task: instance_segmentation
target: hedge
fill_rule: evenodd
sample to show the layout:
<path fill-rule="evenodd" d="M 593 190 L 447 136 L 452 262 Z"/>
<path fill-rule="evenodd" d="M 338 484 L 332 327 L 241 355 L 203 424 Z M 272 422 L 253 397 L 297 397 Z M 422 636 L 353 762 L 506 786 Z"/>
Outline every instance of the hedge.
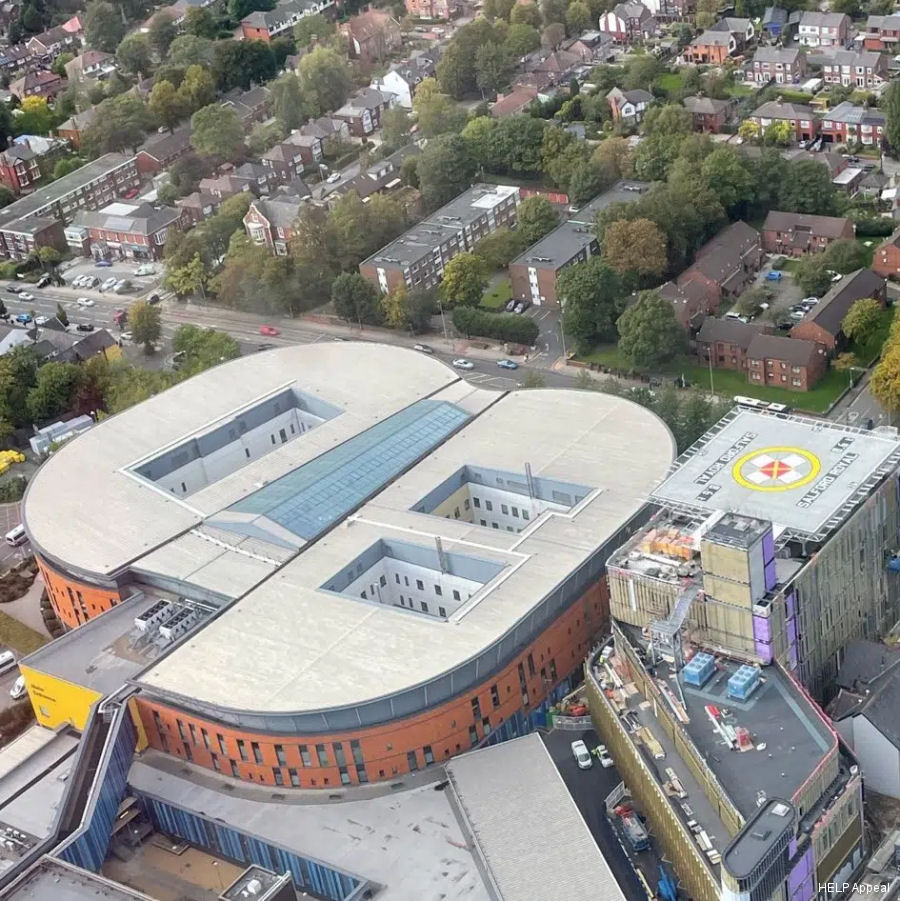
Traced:
<path fill-rule="evenodd" d="M 896 225 L 893 220 L 884 218 L 860 219 L 855 224 L 857 237 L 885 237 L 891 235 Z"/>
<path fill-rule="evenodd" d="M 512 313 L 502 313 L 496 314 L 469 307 L 456 307 L 452 316 L 454 327 L 468 337 L 475 336 L 490 338 L 531 346 L 535 344 L 539 333 L 539 327 L 532 318 Z"/>

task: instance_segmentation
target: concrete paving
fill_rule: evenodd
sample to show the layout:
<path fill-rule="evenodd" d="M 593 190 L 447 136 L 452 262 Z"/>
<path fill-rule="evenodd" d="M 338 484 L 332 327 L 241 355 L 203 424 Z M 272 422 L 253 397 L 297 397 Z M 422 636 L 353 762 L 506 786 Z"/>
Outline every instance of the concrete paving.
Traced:
<path fill-rule="evenodd" d="M 40 599 L 44 586 L 41 576 L 38 574 L 33 583 L 22 597 L 8 603 L 0 605 L 0 610 L 32 629 L 49 638 L 50 634 L 45 626 L 40 609 Z"/>

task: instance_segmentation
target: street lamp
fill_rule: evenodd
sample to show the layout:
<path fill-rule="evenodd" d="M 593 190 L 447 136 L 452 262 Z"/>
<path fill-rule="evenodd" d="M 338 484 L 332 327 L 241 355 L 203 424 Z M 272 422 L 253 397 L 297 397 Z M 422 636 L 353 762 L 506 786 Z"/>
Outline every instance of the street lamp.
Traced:
<path fill-rule="evenodd" d="M 444 338 L 449 347 L 450 342 L 448 335 L 446 322 L 444 310 L 441 298 L 439 292 L 437 297 L 438 301 L 441 319 Z"/>

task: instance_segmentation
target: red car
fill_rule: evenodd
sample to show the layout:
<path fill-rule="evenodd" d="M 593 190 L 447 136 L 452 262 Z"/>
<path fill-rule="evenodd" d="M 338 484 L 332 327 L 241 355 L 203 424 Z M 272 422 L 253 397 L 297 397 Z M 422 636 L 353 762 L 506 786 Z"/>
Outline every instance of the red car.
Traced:
<path fill-rule="evenodd" d="M 260 326 L 260 334 L 267 336 L 275 336 L 279 335 L 279 330 L 272 326 L 266 325 Z"/>

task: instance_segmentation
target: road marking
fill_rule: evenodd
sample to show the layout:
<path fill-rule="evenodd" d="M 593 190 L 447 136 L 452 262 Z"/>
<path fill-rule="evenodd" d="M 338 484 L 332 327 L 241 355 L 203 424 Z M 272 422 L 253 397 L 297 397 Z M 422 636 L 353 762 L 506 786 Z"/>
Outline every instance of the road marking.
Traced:
<path fill-rule="evenodd" d="M 861 413 L 854 411 L 849 411 L 847 416 L 848 422 L 852 423 L 856 421 L 859 417 Z"/>

